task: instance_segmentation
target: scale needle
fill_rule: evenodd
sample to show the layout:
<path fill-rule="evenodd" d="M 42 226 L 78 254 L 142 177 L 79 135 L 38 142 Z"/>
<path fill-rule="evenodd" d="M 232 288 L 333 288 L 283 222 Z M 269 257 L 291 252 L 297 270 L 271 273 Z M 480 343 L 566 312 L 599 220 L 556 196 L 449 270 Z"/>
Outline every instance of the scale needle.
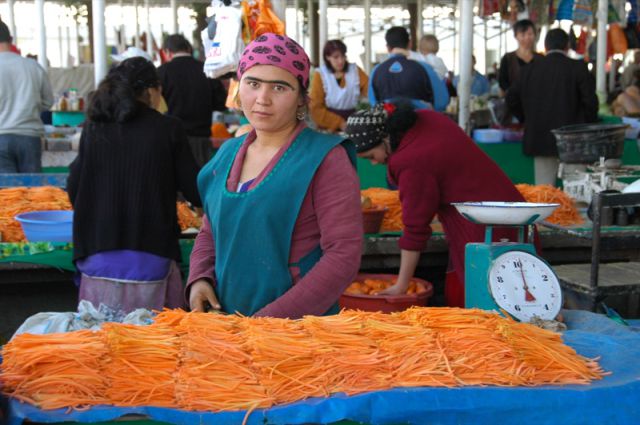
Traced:
<path fill-rule="evenodd" d="M 528 302 L 532 302 L 536 301 L 536 298 L 529 291 L 529 289 L 526 281 L 522 264 L 520 264 L 520 269 L 521 275 L 523 282 L 523 288 L 525 292 L 525 301 Z"/>

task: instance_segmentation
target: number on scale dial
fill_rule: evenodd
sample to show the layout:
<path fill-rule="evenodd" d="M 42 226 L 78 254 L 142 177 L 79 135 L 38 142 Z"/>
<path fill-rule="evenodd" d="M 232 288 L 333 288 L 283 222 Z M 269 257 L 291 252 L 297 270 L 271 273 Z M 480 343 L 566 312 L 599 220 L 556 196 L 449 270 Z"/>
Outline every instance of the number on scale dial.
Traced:
<path fill-rule="evenodd" d="M 545 320 L 554 320 L 560 310 L 562 302 L 561 289 L 557 277 L 548 265 L 536 256 L 523 251 L 511 251 L 497 257 L 494 261 L 489 272 L 489 288 L 494 299 L 500 308 L 505 310 L 520 321 L 528 322 L 535 316 Z"/>

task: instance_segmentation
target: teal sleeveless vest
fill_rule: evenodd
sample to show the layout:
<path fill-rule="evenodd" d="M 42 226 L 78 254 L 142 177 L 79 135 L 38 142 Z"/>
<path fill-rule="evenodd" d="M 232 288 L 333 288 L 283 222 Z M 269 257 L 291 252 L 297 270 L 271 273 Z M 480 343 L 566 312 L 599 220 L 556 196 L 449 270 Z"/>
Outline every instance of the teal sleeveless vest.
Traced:
<path fill-rule="evenodd" d="M 293 142 L 269 174 L 250 191 L 242 193 L 228 192 L 227 182 L 233 163 L 246 136 L 228 140 L 198 174 L 198 187 L 206 214 L 211 224 L 215 245 L 216 256 L 215 263 L 216 285 L 215 291 L 223 311 L 230 313 L 238 312 L 247 316 L 252 315 L 284 294 L 292 285 L 289 266 L 298 266 L 302 277 L 318 262 L 322 255 L 320 246 L 308 253 L 296 264 L 289 264 L 289 258 L 293 231 L 305 195 L 316 171 L 330 150 L 340 144 L 344 146 L 355 167 L 355 150 L 351 142 L 338 137 L 319 133 L 305 128 Z M 336 313 L 338 309 L 336 304 L 327 314 Z"/>

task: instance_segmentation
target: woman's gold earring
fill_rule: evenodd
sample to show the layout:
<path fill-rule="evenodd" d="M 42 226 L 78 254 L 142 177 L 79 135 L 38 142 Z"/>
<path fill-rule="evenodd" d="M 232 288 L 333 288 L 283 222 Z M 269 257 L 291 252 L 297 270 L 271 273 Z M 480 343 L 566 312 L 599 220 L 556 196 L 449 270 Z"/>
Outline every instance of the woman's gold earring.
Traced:
<path fill-rule="evenodd" d="M 303 109 L 297 111 L 296 118 L 300 121 L 301 121 L 305 120 L 306 116 L 306 111 Z"/>

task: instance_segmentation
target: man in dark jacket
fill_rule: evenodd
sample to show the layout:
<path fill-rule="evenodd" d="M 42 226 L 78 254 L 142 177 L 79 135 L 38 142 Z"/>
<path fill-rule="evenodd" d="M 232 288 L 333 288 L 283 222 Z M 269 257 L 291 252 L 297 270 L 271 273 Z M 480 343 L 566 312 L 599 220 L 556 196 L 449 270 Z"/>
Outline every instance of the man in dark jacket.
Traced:
<path fill-rule="evenodd" d="M 158 71 L 163 95 L 168 105 L 168 114 L 181 119 L 188 136 L 193 153 L 197 163 L 200 167 L 209 160 L 213 153 L 213 149 L 210 138 L 213 111 L 225 111 L 226 90 L 219 80 L 207 78 L 203 71 L 203 63 L 193 58 L 191 44 L 181 35 L 175 34 L 167 37 L 163 45 L 163 50 L 169 62 L 159 67 Z"/>
<path fill-rule="evenodd" d="M 549 31 L 545 39 L 546 56 L 531 63 L 523 69 L 518 82 L 507 92 L 507 102 L 511 111 L 524 123 L 524 131 L 523 150 L 525 155 L 534 156 L 535 178 L 537 184 L 555 184 L 558 166 L 558 156 L 555 137 L 550 131 L 566 125 L 594 122 L 597 118 L 598 102 L 595 90 L 595 81 L 584 62 L 567 58 L 569 39 L 567 33 L 560 29 L 554 29 Z"/>

